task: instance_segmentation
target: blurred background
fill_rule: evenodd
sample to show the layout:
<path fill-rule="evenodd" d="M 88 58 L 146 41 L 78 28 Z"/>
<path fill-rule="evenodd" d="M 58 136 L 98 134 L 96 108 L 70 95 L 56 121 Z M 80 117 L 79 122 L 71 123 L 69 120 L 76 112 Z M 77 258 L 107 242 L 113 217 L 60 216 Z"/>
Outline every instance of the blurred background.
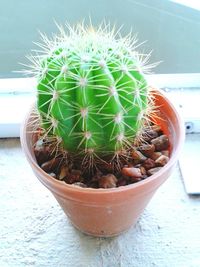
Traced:
<path fill-rule="evenodd" d="M 18 1 L 14 0 L 0 1 L 1 6 L 0 13 L 0 78 L 18 77 L 22 77 L 22 74 L 13 72 L 23 68 L 18 62 L 26 63 L 25 55 L 29 54 L 31 49 L 37 48 L 33 43 L 39 41 L 39 35 L 38 31 L 45 32 L 49 36 L 57 31 L 54 21 L 64 24 L 66 21 L 70 23 L 75 23 L 85 19 L 86 23 L 91 18 L 94 25 L 98 25 L 103 19 L 119 26 L 123 25 L 122 34 L 126 34 L 132 29 L 133 33 L 138 33 L 139 42 L 148 41 L 140 49 L 144 52 L 154 51 L 150 62 L 163 61 L 155 70 L 156 73 L 193 73 L 200 72 L 200 10 L 166 0 L 136 0 L 75 0 L 71 1 L 67 0 L 36 0 L 32 1 L 22 0 Z"/>

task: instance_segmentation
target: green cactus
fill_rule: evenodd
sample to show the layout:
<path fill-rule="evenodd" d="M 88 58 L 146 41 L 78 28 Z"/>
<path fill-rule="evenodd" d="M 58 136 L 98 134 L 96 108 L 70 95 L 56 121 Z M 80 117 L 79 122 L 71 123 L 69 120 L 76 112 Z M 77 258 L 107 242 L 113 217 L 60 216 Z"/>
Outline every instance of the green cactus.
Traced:
<path fill-rule="evenodd" d="M 40 116 L 42 126 L 46 132 L 46 136 L 54 137 L 67 152 L 83 157 L 88 154 L 94 155 L 99 159 L 104 159 L 107 155 L 111 159 L 130 148 L 135 138 L 141 130 L 149 109 L 149 90 L 147 82 L 143 73 L 144 71 L 142 57 L 135 49 L 136 44 L 135 39 L 131 39 L 130 36 L 124 38 L 115 36 L 114 31 L 109 32 L 106 27 L 100 27 L 96 30 L 93 28 L 80 25 L 73 29 L 70 28 L 68 34 L 61 27 L 60 34 L 50 40 L 45 37 L 46 43 L 41 47 L 45 49 L 44 55 L 37 57 L 35 64 L 37 67 L 37 88 L 38 92 L 37 97 L 37 106 Z"/>

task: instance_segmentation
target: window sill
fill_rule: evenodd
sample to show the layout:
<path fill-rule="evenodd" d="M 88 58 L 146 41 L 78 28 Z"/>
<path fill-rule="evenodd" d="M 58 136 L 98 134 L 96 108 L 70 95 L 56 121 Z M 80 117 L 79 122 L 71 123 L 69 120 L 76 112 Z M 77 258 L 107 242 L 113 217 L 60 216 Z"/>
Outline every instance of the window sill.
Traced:
<path fill-rule="evenodd" d="M 33 94 L 21 94 L 17 95 L 11 94 L 9 95 L 1 95 L 0 98 L 0 138 L 11 137 L 19 137 L 20 131 L 20 126 L 22 122 L 24 119 L 25 115 L 33 102 L 34 102 L 34 98 Z"/>
<path fill-rule="evenodd" d="M 35 80 L 32 78 L 11 78 L 9 79 L 0 79 L 0 138 L 11 137 L 19 137 L 20 131 L 20 126 L 27 112 L 31 105 L 34 101 L 34 96 Z"/>
<path fill-rule="evenodd" d="M 31 105 L 35 100 L 35 80 L 32 78 L 18 78 L 16 79 L 0 79 L 0 138 L 9 137 L 19 137 L 20 125 L 24 118 Z M 178 109 L 180 109 L 180 113 L 182 114 L 186 124 L 190 128 L 186 131 L 189 133 L 193 132 L 197 133 L 200 132 L 200 113 L 195 111 L 199 110 L 200 88 L 200 74 L 196 73 L 197 74 L 162 74 L 152 75 L 148 76 L 150 84 L 154 85 L 164 90 L 166 94 Z"/>

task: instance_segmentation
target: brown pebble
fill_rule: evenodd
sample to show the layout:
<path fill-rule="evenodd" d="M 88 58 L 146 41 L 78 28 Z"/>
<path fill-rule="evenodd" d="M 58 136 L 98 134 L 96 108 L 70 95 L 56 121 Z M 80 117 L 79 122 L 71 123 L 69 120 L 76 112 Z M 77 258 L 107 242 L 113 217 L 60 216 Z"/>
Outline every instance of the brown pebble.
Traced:
<path fill-rule="evenodd" d="M 50 146 L 45 146 L 45 145 L 42 139 L 38 140 L 35 144 L 34 149 L 34 153 L 37 161 L 39 165 L 40 165 L 49 160 L 50 158 L 51 160 L 51 153 L 49 147 Z"/>
<path fill-rule="evenodd" d="M 98 183 L 100 188 L 115 188 L 117 183 L 117 177 L 116 179 L 115 175 L 111 174 L 108 174 L 103 176 L 99 179 Z"/>
<path fill-rule="evenodd" d="M 160 125 L 157 125 L 155 124 L 151 126 L 151 128 L 152 130 L 158 132 L 156 133 L 160 133 L 162 130 Z"/>
<path fill-rule="evenodd" d="M 68 174 L 67 179 L 66 179 L 68 183 L 72 184 L 76 182 L 80 182 L 82 181 L 81 172 L 81 171 L 76 169 L 72 169 L 70 173 Z"/>
<path fill-rule="evenodd" d="M 147 172 L 147 173 L 149 176 L 154 174 L 159 171 L 162 167 L 154 167 L 156 168 L 149 169 Z"/>
<path fill-rule="evenodd" d="M 162 166 L 166 165 L 169 160 L 169 157 L 165 156 L 166 155 L 161 155 L 158 159 L 157 158 L 155 162 L 157 166 Z"/>
<path fill-rule="evenodd" d="M 59 167 L 59 164 L 61 159 L 59 158 L 54 158 L 42 164 L 41 167 L 45 172 L 49 173 L 53 171 Z"/>
<path fill-rule="evenodd" d="M 41 135 L 42 131 L 41 128 L 39 128 L 33 133 L 32 138 L 32 142 L 34 146 L 41 137 Z"/>
<path fill-rule="evenodd" d="M 132 151 L 131 150 L 131 155 L 133 159 L 139 161 L 137 162 L 142 162 L 146 160 L 147 158 L 139 151 L 135 149 Z"/>
<path fill-rule="evenodd" d="M 131 177 L 130 179 L 131 183 L 134 183 L 142 180 L 142 176 L 140 177 Z"/>
<path fill-rule="evenodd" d="M 140 169 L 142 176 L 146 175 L 146 169 L 142 166 L 140 166 Z"/>
<path fill-rule="evenodd" d="M 155 167 L 155 165 L 156 165 L 154 160 L 150 158 L 148 158 L 143 164 L 142 166 L 147 170 L 148 170 Z"/>
<path fill-rule="evenodd" d="M 142 176 L 142 174 L 140 168 L 130 167 L 131 168 L 125 167 L 122 169 L 122 174 L 129 177 L 134 177 L 141 178 Z"/>
<path fill-rule="evenodd" d="M 56 174 L 52 172 L 53 173 L 50 173 L 48 174 L 54 178 L 56 178 Z"/>
<path fill-rule="evenodd" d="M 120 186 L 125 186 L 127 183 L 126 179 L 119 179 L 117 182 L 117 186 L 119 187 Z"/>
<path fill-rule="evenodd" d="M 147 142 L 149 142 L 153 139 L 157 138 L 158 136 L 158 132 L 157 132 L 153 130 L 149 130 L 145 132 L 142 134 L 142 139 Z"/>
<path fill-rule="evenodd" d="M 160 152 L 155 152 L 151 155 L 151 159 L 155 160 L 161 156 L 163 154 Z"/>
<path fill-rule="evenodd" d="M 98 181 L 103 174 L 99 169 L 98 169 L 94 175 L 92 176 L 91 181 Z"/>
<path fill-rule="evenodd" d="M 155 145 L 156 152 L 157 151 L 167 150 L 167 149 L 169 145 L 169 140 L 167 136 L 166 135 L 162 135 L 158 137 L 152 140 L 151 139 L 151 143 Z"/>
<path fill-rule="evenodd" d="M 164 155 L 168 157 L 169 157 L 169 150 L 164 150 L 160 152 L 163 154 L 161 155 Z"/>
<path fill-rule="evenodd" d="M 73 183 L 73 185 L 78 186 L 84 188 L 88 187 L 86 186 L 87 185 L 81 182 L 77 182 Z"/>
<path fill-rule="evenodd" d="M 71 172 L 71 174 L 75 175 L 79 175 L 80 177 L 81 171 L 81 170 L 76 169 L 72 169 Z"/>
<path fill-rule="evenodd" d="M 59 180 L 62 180 L 69 175 L 69 168 L 66 166 L 62 166 L 60 172 L 60 173 L 58 177 Z"/>
<path fill-rule="evenodd" d="M 151 157 L 151 156 L 154 152 L 155 151 L 155 147 L 154 144 L 143 144 L 143 145 L 139 147 L 140 152 L 145 156 L 147 157 Z"/>

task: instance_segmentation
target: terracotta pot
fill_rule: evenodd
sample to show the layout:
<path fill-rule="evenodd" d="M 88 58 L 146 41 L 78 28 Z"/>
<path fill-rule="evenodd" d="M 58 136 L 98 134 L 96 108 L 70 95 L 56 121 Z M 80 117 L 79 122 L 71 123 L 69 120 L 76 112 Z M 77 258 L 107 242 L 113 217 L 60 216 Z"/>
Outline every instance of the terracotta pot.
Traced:
<path fill-rule="evenodd" d="M 112 236 L 117 235 L 125 231 L 137 222 L 140 215 L 160 185 L 169 177 L 176 162 L 183 142 L 184 136 L 183 124 L 177 112 L 171 103 L 164 95 L 156 95 L 156 103 L 160 108 L 160 110 L 165 119 L 157 122 L 162 126 L 163 131 L 169 135 L 170 142 L 171 156 L 169 162 L 159 171 L 150 177 L 137 183 L 112 189 L 99 189 L 83 188 L 76 186 L 66 184 L 53 178 L 42 170 L 38 165 L 35 158 L 32 147 L 32 134 L 30 133 L 31 127 L 31 118 L 30 113 L 22 127 L 21 136 L 21 143 L 27 158 L 37 178 L 51 191 L 62 208 L 74 226 L 85 233 L 96 236 Z"/>

